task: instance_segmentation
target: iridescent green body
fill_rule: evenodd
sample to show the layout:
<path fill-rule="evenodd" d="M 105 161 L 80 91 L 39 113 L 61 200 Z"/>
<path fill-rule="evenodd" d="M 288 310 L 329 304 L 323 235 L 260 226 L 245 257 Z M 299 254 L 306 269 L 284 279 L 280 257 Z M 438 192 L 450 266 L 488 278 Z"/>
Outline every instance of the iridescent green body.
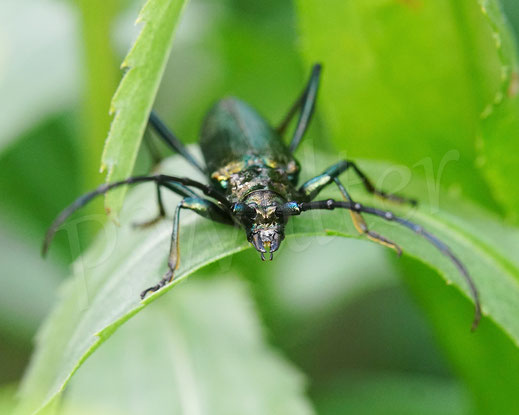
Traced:
<path fill-rule="evenodd" d="M 265 252 L 265 246 L 271 253 L 277 250 L 284 237 L 285 218 L 280 218 L 275 212 L 277 207 L 289 201 L 300 198 L 296 188 L 299 170 L 299 165 L 279 135 L 255 110 L 245 103 L 235 98 L 226 98 L 217 102 L 207 115 L 202 128 L 200 144 L 209 177 L 214 186 L 221 190 L 229 201 L 235 204 L 237 222 L 244 226 L 249 240 L 260 252 Z M 245 206 L 254 210 L 254 216 L 244 214 Z"/>
<path fill-rule="evenodd" d="M 299 170 L 299 165 L 278 134 L 255 110 L 245 103 L 235 98 L 227 98 L 217 102 L 209 112 L 203 124 L 201 135 L 200 144 L 210 180 L 225 193 L 229 200 L 236 202 L 242 202 L 253 192 L 260 190 L 267 190 L 274 193 L 285 201 L 294 199 Z"/>

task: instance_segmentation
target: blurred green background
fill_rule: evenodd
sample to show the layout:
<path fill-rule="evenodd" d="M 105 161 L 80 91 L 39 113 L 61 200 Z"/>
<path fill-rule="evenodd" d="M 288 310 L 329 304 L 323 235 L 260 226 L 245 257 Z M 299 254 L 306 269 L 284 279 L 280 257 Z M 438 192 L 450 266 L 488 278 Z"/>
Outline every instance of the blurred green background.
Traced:
<path fill-rule="evenodd" d="M 237 95 L 257 107 L 273 124 L 278 122 L 302 87 L 313 61 L 324 62 L 323 85 L 316 118 L 306 139 L 308 147 L 337 152 L 342 156 L 385 160 L 410 167 L 412 175 L 435 178 L 450 195 L 469 199 L 512 223 L 516 220 L 502 192 L 493 190 L 485 171 L 485 154 L 481 147 L 481 114 L 499 89 L 500 69 L 492 35 L 476 1 L 437 0 L 304 1 L 191 0 L 181 18 L 171 55 L 154 107 L 185 143 L 196 143 L 201 121 L 210 104 L 223 95 Z M 309 403 L 319 414 L 518 414 L 519 402 L 512 392 L 519 380 L 499 376 L 500 364 L 518 361 L 516 346 L 494 326 L 485 326 L 492 343 L 473 345 L 467 332 L 470 303 L 453 288 L 446 288 L 431 270 L 406 257 L 397 262 L 386 250 L 364 241 L 333 238 L 304 240 L 269 264 L 260 264 L 250 250 L 233 256 L 232 263 L 214 264 L 191 276 L 191 280 L 209 281 L 226 274 L 243 281 L 254 300 L 267 342 L 306 376 Z M 55 302 L 59 284 L 68 275 L 71 261 L 87 246 L 102 225 L 98 215 L 80 222 L 79 245 L 72 245 L 65 232 L 58 234 L 49 260 L 40 260 L 39 251 L 43 233 L 59 210 L 83 192 L 104 181 L 98 166 L 110 123 L 109 102 L 122 75 L 119 65 L 140 28 L 133 24 L 143 1 L 69 0 L 3 0 L 0 11 L 0 284 L 0 413 L 9 413 L 14 393 L 31 355 L 35 332 Z M 108 353 L 93 356 L 74 378 L 64 413 L 90 413 L 91 408 L 108 413 L 134 413 L 128 408 L 115 410 L 97 387 L 95 374 L 111 360 Z M 513 29 L 519 30 L 519 6 L 515 0 L 501 1 Z M 116 376 L 105 384 L 105 394 L 121 400 L 132 388 L 109 389 L 122 381 Z M 152 164 L 145 150 L 139 156 L 136 172 L 147 172 Z M 504 360 L 484 366 L 490 351 L 498 353 Z M 162 376 L 150 374 L 146 387 L 153 389 Z M 85 215 L 103 212 L 100 202 L 86 209 Z M 434 188 L 428 204 L 442 204 Z M 458 316 L 443 310 L 463 310 Z M 140 384 L 137 394 L 148 394 Z"/>

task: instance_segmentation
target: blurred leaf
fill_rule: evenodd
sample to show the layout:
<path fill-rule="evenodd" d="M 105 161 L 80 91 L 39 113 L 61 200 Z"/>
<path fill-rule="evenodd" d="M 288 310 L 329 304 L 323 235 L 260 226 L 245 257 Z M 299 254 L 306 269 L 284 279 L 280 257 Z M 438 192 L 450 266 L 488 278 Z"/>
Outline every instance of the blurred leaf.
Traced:
<path fill-rule="evenodd" d="M 250 415 L 293 414 L 309 414 L 314 413 L 304 395 L 304 378 L 266 344 L 247 290 L 236 278 L 219 278 L 211 281 L 193 281 L 151 305 L 146 313 L 141 313 L 120 329 L 106 345 L 87 362 L 74 379 L 64 400 L 63 414 L 75 414 L 74 408 L 91 408 L 90 413 L 125 414 L 182 414 L 191 413 L 213 415 L 244 414 Z"/>
<path fill-rule="evenodd" d="M 77 131 L 74 121 L 74 113 L 68 112 L 52 116 L 31 128 L 0 154 L 0 193 L 2 197 L 0 208 L 0 213 L 6 222 L 10 223 L 25 240 L 41 242 L 46 229 L 62 207 L 72 201 L 80 191 L 80 173 L 75 138 Z M 66 239 L 60 236 L 57 241 L 56 250 L 62 258 L 71 259 Z M 36 247 L 33 255 L 38 255 Z"/>
<path fill-rule="evenodd" d="M 118 0 L 76 0 L 77 6 L 80 12 L 81 19 L 84 78 L 85 82 L 83 93 L 82 112 L 82 136 L 79 141 L 80 157 L 82 172 L 82 188 L 87 191 L 99 184 L 102 180 L 99 174 L 98 164 L 102 154 L 104 142 L 110 127 L 110 117 L 109 113 L 110 101 L 116 89 L 119 80 L 118 59 L 112 46 L 111 36 L 115 19 L 120 11 L 122 2 Z"/>
<path fill-rule="evenodd" d="M 0 152 L 9 146 L 28 129 L 41 122 L 50 115 L 62 111 L 73 103 L 79 94 L 79 67 L 76 42 L 77 30 L 72 7 L 65 2 L 58 2 L 51 0 L 27 0 L 22 2 L 15 0 L 2 0 L 2 22 L 0 28 L 0 110 Z"/>
<path fill-rule="evenodd" d="M 38 254 L 39 246 L 33 243 L 22 235 L 19 229 L 6 219 L 0 218 L 0 284 L 2 288 L 0 295 L 0 385 L 7 381 L 12 381 L 20 379 L 28 362 L 32 350 L 34 334 L 44 318 L 50 310 L 56 298 L 57 287 L 62 277 L 66 275 L 63 269 L 59 269 L 51 263 L 44 263 L 42 258 Z M 1 415 L 13 412 L 0 410 Z"/>
<path fill-rule="evenodd" d="M 433 344 L 430 329 L 405 290 L 393 264 L 393 254 L 384 247 L 366 240 L 340 237 L 327 237 L 309 236 L 285 239 L 274 260 L 252 268 L 259 254 L 254 250 L 248 250 L 228 258 L 224 262 L 232 262 L 232 270 L 240 273 L 253 288 L 254 299 L 275 345 L 282 349 L 292 361 L 310 377 L 312 389 L 318 388 L 324 379 L 356 369 L 417 371 L 446 377 L 445 363 L 437 347 Z M 196 279 L 217 275 L 223 265 L 221 260 L 197 273 Z M 380 348 L 385 343 L 388 347 Z"/>
<path fill-rule="evenodd" d="M 519 64 L 515 40 L 497 1 L 487 0 L 478 0 L 483 10 L 493 31 L 495 46 L 500 58 L 501 70 L 501 85 L 492 103 L 488 106 L 483 114 L 483 129 L 479 147 L 480 153 L 480 163 L 496 197 L 504 206 L 511 220 L 518 222 L 517 207 L 519 203 L 519 192 L 516 184 L 519 177 L 519 155 L 517 151 L 519 134 Z"/>
<path fill-rule="evenodd" d="M 284 343 L 301 344 L 320 337 L 319 333 L 331 318 L 357 299 L 373 291 L 395 286 L 400 282 L 384 247 L 361 240 L 327 236 L 327 237 L 288 238 L 282 245 L 274 263 L 257 268 L 256 274 L 250 277 L 251 282 L 264 282 L 255 291 L 257 295 L 269 302 L 264 305 L 262 310 L 267 317 L 268 326 L 276 335 L 276 340 Z M 250 262 L 257 254 L 251 251 L 243 269 L 250 273 Z"/>
<path fill-rule="evenodd" d="M 491 31 L 475 0 L 354 0 L 350 1 L 334 0 L 327 3 L 325 8 L 319 0 L 300 0 L 295 2 L 298 7 L 304 55 L 308 64 L 318 60 L 324 63 L 322 86 L 318 105 L 335 147 L 349 156 L 381 159 L 397 161 L 413 167 L 413 174 L 437 177 L 443 185 L 493 209 L 497 208 L 482 173 L 475 165 L 476 153 L 474 145 L 479 128 L 481 111 L 492 101 L 501 82 L 500 67 Z"/>
<path fill-rule="evenodd" d="M 112 103 L 112 110 L 115 114 L 105 146 L 102 161 L 102 169 L 107 168 L 108 172 L 106 180 L 110 182 L 124 179 L 130 176 L 134 166 L 143 133 L 147 124 L 148 118 L 167 60 L 171 46 L 176 25 L 182 9 L 186 5 L 186 0 L 148 0 L 141 11 L 138 20 L 143 22 L 144 26 L 138 38 L 122 64 L 123 68 L 128 68 L 114 96 Z M 106 196 L 106 209 L 116 216 L 122 206 L 126 189 L 122 187 Z"/>
<path fill-rule="evenodd" d="M 418 301 L 425 309 L 427 318 L 432 322 L 437 342 L 442 346 L 453 369 L 467 385 L 478 414 L 516 414 L 519 406 L 519 397 L 517 393 L 519 386 L 519 354 L 516 345 L 492 320 L 486 318 L 474 334 L 465 330 L 466 320 L 471 317 L 472 309 L 471 304 L 452 287 L 447 287 L 438 280 L 434 271 L 416 261 L 406 260 L 401 264 L 404 271 L 405 279 Z"/>
<path fill-rule="evenodd" d="M 188 215 L 183 221 L 181 235 L 182 263 L 173 283 L 141 302 L 137 294 L 144 288 L 156 283 L 163 271 L 169 245 L 171 224 L 163 222 L 150 230 L 138 232 L 126 226 L 116 229 L 112 223 L 106 224 L 105 238 L 100 238 L 88 253 L 75 264 L 74 279 L 69 280 L 63 288 L 61 301 L 44 326 L 38 337 L 38 348 L 21 391 L 29 408 L 38 408 L 54 399 L 83 361 L 121 325 L 151 302 L 163 295 L 198 268 L 239 251 L 246 249 L 249 245 L 242 231 Z M 444 203 L 452 212 L 424 206 L 413 212 L 401 206 L 394 206 L 395 212 L 408 215 L 445 241 L 468 267 L 481 293 L 484 312 L 497 322 L 516 342 L 519 338 L 519 322 L 515 317 L 519 312 L 519 264 L 513 248 L 519 243 L 519 232 L 502 226 L 489 214 L 460 201 Z M 400 244 L 406 253 L 430 265 L 465 293 L 467 289 L 465 283 L 452 264 L 424 239 L 394 224 L 376 220 L 368 220 L 372 227 Z M 289 222 L 287 236 L 334 234 L 344 236 L 356 235 L 346 212 L 312 212 Z M 156 209 L 153 188 L 137 188 L 132 194 L 121 219 L 124 224 L 152 215 Z M 314 174 L 337 159 L 312 153 L 315 159 L 313 171 L 310 163 L 304 163 L 306 176 Z M 176 157 L 170 160 L 165 170 L 174 174 L 179 172 L 197 178 L 186 162 Z M 361 163 L 374 178 L 380 176 L 389 168 L 379 163 Z M 425 193 L 427 187 L 424 182 L 416 180 L 411 187 Z M 338 196 L 333 188 L 322 197 Z M 366 196 L 358 195 L 358 201 L 374 201 Z M 166 206 L 174 206 L 175 202 L 168 200 Z M 467 319 L 467 331 L 471 322 Z"/>
<path fill-rule="evenodd" d="M 264 115 L 274 123 L 278 123 L 303 88 L 304 81 L 300 66 L 300 59 L 297 49 L 297 36 L 292 0 L 266 0 L 259 2 L 198 0 L 190 3 L 181 20 L 163 80 L 154 105 L 184 142 L 195 142 L 199 135 L 201 122 L 207 111 L 216 99 L 228 95 L 236 95 L 258 107 Z"/>
<path fill-rule="evenodd" d="M 333 415 L 344 414 L 367 415 L 466 415 L 471 413 L 468 398 L 458 384 L 447 379 L 408 374 L 379 374 L 375 375 L 365 374 L 361 374 L 342 379 L 328 386 L 329 388 L 316 397 L 316 405 L 320 415 Z"/>
<path fill-rule="evenodd" d="M 60 275 L 63 271 L 50 263 L 44 263 L 43 259 L 38 255 L 39 247 L 24 241 L 12 226 L 1 219 L 0 224 L 2 231 L 0 235 L 0 262 L 2 266 L 0 281 L 2 288 L 0 292 L 0 332 L 5 340 L 7 336 L 30 343 L 34 333 L 54 302 Z"/>
<path fill-rule="evenodd" d="M 16 390 L 16 386 L 13 384 L 6 384 L 8 385 L 3 384 L 0 388 L 0 413 L 4 414 L 8 414 L 13 413 L 16 406 L 15 396 Z"/>
<path fill-rule="evenodd" d="M 501 0 L 502 5 L 506 16 L 515 34 L 517 35 L 519 27 L 519 8 L 517 2 L 514 0 Z"/>

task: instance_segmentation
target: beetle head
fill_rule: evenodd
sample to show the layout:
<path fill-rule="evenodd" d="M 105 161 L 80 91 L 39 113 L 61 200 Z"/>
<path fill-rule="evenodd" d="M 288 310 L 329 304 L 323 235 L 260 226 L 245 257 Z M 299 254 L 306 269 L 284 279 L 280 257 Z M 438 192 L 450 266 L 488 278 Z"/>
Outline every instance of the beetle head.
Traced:
<path fill-rule="evenodd" d="M 284 232 L 286 220 L 276 214 L 276 207 L 283 203 L 282 199 L 274 193 L 269 191 L 257 191 L 252 193 L 241 203 L 236 203 L 233 207 L 233 211 L 244 227 L 249 241 L 261 255 L 261 259 L 265 261 L 265 253 L 269 252 L 271 261 L 273 258 L 273 253 L 278 250 L 281 243 L 285 236 Z"/>

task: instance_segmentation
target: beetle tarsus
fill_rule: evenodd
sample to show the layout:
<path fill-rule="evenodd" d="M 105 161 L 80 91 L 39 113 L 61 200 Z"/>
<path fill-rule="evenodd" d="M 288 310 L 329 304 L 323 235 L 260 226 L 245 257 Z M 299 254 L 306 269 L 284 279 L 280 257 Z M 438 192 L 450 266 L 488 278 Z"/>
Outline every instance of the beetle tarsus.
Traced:
<path fill-rule="evenodd" d="M 167 284 L 173 280 L 173 270 L 170 269 L 165 275 L 159 282 L 159 283 L 154 286 L 148 288 L 141 292 L 140 297 L 142 301 L 145 298 L 147 294 L 151 292 L 155 292 L 159 290 Z"/>

